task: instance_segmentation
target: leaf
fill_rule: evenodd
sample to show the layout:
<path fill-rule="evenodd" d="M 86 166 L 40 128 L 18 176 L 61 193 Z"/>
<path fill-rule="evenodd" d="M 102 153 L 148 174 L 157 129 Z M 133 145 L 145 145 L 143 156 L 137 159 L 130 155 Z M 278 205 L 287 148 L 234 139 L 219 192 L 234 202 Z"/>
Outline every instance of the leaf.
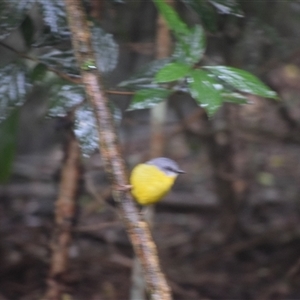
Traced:
<path fill-rule="evenodd" d="M 109 72 L 113 70 L 116 66 L 118 61 L 119 52 L 119 48 L 117 44 L 114 39 L 112 34 L 106 33 L 103 29 L 96 25 L 92 28 L 92 32 L 93 40 L 92 40 L 96 58 L 96 63 L 101 72 Z"/>
<path fill-rule="evenodd" d="M 155 81 L 160 83 L 164 82 L 168 82 L 175 81 L 184 77 L 189 73 L 190 69 L 191 68 L 187 65 L 179 62 L 173 62 L 166 65 L 161 69 L 159 70 L 155 76 Z"/>
<path fill-rule="evenodd" d="M 243 13 L 239 4 L 236 0 L 209 0 L 209 1 L 217 10 L 220 14 L 226 14 L 233 15 L 237 17 L 243 17 Z"/>
<path fill-rule="evenodd" d="M 164 0 L 153 0 L 158 9 L 166 21 L 169 27 L 173 32 L 176 37 L 177 41 L 177 45 L 174 56 L 176 60 L 178 60 L 189 65 L 193 65 L 201 59 L 205 49 L 205 38 L 204 33 L 201 26 L 198 25 L 191 29 L 182 21 L 176 11 L 169 5 L 164 2 Z"/>
<path fill-rule="evenodd" d="M 206 41 L 204 32 L 201 26 L 197 25 L 191 30 L 189 35 L 184 36 L 179 40 L 177 41 L 173 56 L 177 60 L 189 65 L 192 66 L 201 60 L 205 51 L 206 45 Z"/>
<path fill-rule="evenodd" d="M 81 103 L 85 100 L 85 93 L 84 88 L 80 85 L 67 83 L 63 80 L 60 80 L 52 84 L 49 95 L 49 107 L 48 114 L 51 116 L 65 116 L 68 112 L 68 111 Z"/>
<path fill-rule="evenodd" d="M 191 8 L 198 14 L 203 25 L 206 29 L 214 33 L 217 29 L 217 16 L 214 8 L 205 0 L 183 0 L 181 1 L 187 5 L 185 6 L 187 6 Z"/>
<path fill-rule="evenodd" d="M 135 94 L 131 103 L 128 109 L 129 110 L 148 109 L 165 100 L 171 94 L 171 90 L 161 89 L 141 89 L 143 90 L 138 90 Z"/>
<path fill-rule="evenodd" d="M 70 75 L 79 75 L 79 68 L 77 67 L 77 63 L 72 49 L 63 51 L 53 48 L 49 48 L 49 51 L 39 56 L 39 60 L 43 63 L 50 67 L 62 72 L 66 73 Z"/>
<path fill-rule="evenodd" d="M 0 141 L 1 139 L 0 148 L 0 183 L 6 183 L 9 178 L 11 174 L 12 167 L 15 155 L 16 150 L 17 136 L 17 132 L 19 117 L 19 108 L 16 108 L 0 125 Z"/>
<path fill-rule="evenodd" d="M 65 5 L 64 1 L 58 0 L 38 0 L 41 6 L 42 12 L 44 19 L 45 24 L 49 26 L 52 35 L 62 39 L 68 38 L 70 37 L 70 33 L 67 21 L 67 18 L 65 9 Z"/>
<path fill-rule="evenodd" d="M 4 67 L 0 68 L 0 100 L 1 98 L 0 105 L 0 122 L 8 116 L 13 108 L 20 105 L 24 103 L 26 94 L 30 86 L 28 73 L 26 68 L 23 64 L 16 62 L 18 63 L 9 64 Z"/>
<path fill-rule="evenodd" d="M 75 124 L 74 131 L 76 136 L 80 143 L 80 145 L 83 155 L 88 156 L 94 151 L 98 148 L 98 134 L 96 128 L 96 121 L 91 107 L 86 104 L 77 109 L 75 115 Z"/>
<path fill-rule="evenodd" d="M 27 47 L 31 47 L 30 46 L 33 40 L 34 32 L 34 25 L 30 17 L 28 16 L 26 16 L 21 25 L 21 29 L 24 39 L 26 43 Z"/>
<path fill-rule="evenodd" d="M 239 91 L 260 96 L 262 97 L 271 98 L 277 99 L 278 97 L 276 93 L 269 88 L 259 79 L 255 76 L 246 71 L 239 69 L 231 67 L 221 66 L 214 66 L 210 67 L 207 66 L 203 67 L 213 74 L 219 79 L 227 83 Z"/>
<path fill-rule="evenodd" d="M 74 130 L 75 134 L 79 141 L 82 152 L 84 156 L 90 156 L 95 150 L 99 148 L 98 131 L 97 132 L 96 120 L 93 112 L 90 106 L 86 103 L 81 106 L 76 110 L 75 115 L 75 126 Z M 111 109 L 114 119 L 115 123 L 120 122 L 121 118 L 121 114 L 120 110 L 113 105 L 111 105 Z"/>
<path fill-rule="evenodd" d="M 47 66 L 46 65 L 42 63 L 38 63 L 35 67 L 30 70 L 30 80 L 33 82 L 43 81 L 46 77 L 48 70 Z"/>
<path fill-rule="evenodd" d="M 24 19 L 25 19 L 27 10 L 31 7 L 29 6 L 32 5 L 32 1 L 28 0 L 1 0 L 0 3 L 0 21 L 1 25 L 0 30 L 0 39 L 3 39 L 7 37 L 11 32 L 13 30 L 20 26 L 20 25 Z"/>
<path fill-rule="evenodd" d="M 159 88 L 158 84 L 154 82 L 154 77 L 156 73 L 166 65 L 171 62 L 171 58 L 166 58 L 164 59 L 156 60 L 151 62 L 145 66 L 134 75 L 129 78 L 129 79 L 118 84 L 119 87 L 125 87 L 129 89 L 134 90 L 149 88 Z"/>
<path fill-rule="evenodd" d="M 221 92 L 217 87 L 221 88 L 213 78 L 208 75 L 206 71 L 200 70 L 193 70 L 190 74 L 191 78 L 188 80 L 189 86 L 190 91 L 193 98 L 198 102 L 200 106 L 204 108 L 210 116 L 214 114 L 222 104 Z"/>
<path fill-rule="evenodd" d="M 187 35 L 191 32 L 190 31 L 188 27 L 180 18 L 176 11 L 169 5 L 163 0 L 153 0 L 159 12 L 164 18 L 166 21 L 169 28 L 173 31 L 177 38 L 181 38 L 182 35 Z"/>
<path fill-rule="evenodd" d="M 247 104 L 248 102 L 248 98 L 245 96 L 239 93 L 231 92 L 223 92 L 222 95 L 223 101 L 226 102 L 238 104 Z"/>
<path fill-rule="evenodd" d="M 194 10 L 199 16 L 202 22 L 204 27 L 211 32 L 215 32 L 217 29 L 217 13 L 224 14 L 233 15 L 237 17 L 243 17 L 243 12 L 239 4 L 236 0 L 183 0 L 181 1 Z"/>

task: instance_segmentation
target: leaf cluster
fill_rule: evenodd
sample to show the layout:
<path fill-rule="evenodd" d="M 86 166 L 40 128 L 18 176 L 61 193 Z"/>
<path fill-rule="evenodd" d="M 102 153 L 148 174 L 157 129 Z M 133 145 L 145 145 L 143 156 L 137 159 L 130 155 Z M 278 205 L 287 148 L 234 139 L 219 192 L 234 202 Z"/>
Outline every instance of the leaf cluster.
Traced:
<path fill-rule="evenodd" d="M 64 2 L 59 0 L 0 0 L 0 44 L 16 56 L 7 63 L 0 63 L 0 129 L 2 146 L 0 156 L 0 165 L 11 165 L 13 156 L 9 156 L 4 153 L 14 153 L 15 144 L 11 136 L 17 129 L 18 118 L 15 113 L 25 100 L 25 96 L 35 84 L 42 83 L 49 89 L 48 98 L 49 109 L 47 113 L 51 116 L 61 116 L 76 108 L 75 132 L 81 143 L 83 153 L 88 153 L 97 147 L 97 135 L 95 131 L 95 121 L 91 110 L 85 102 L 85 93 L 83 88 L 80 84 L 79 71 L 72 49 Z M 191 28 L 183 21 L 175 10 L 163 0 L 152 0 L 159 12 L 165 19 L 174 36 L 175 42 L 173 54 L 169 58 L 153 61 L 139 72 L 118 86 L 135 91 L 129 110 L 149 108 L 163 101 L 173 93 L 181 91 L 189 94 L 212 116 L 225 101 L 243 103 L 247 101 L 246 94 L 252 94 L 272 98 L 277 98 L 275 94 L 257 78 L 246 71 L 224 66 L 200 66 L 206 52 L 206 41 L 205 30 L 213 31 L 214 17 L 215 13 L 228 14 L 240 17 L 242 13 L 235 0 L 180 0 L 188 7 L 198 13 L 202 21 L 202 26 L 198 24 Z M 111 34 L 105 32 L 97 22 L 90 19 L 93 44 L 96 57 L 96 66 L 102 72 L 110 72 L 116 67 L 119 55 L 118 46 Z M 17 31 L 22 36 L 25 47 L 21 52 L 6 45 L 5 39 Z M 32 16 L 32 11 L 39 12 L 42 23 L 37 23 Z M 112 104 L 112 111 L 116 119 L 120 118 L 120 113 Z M 7 172 L 0 173 L 0 180 L 7 178 Z"/>
<path fill-rule="evenodd" d="M 49 90 L 48 99 L 40 99 L 47 102 L 49 107 L 48 115 L 52 117 L 63 116 L 75 108 L 80 107 L 76 112 L 76 134 L 81 143 L 84 153 L 97 147 L 97 135 L 94 128 L 95 120 L 88 105 L 84 104 L 85 98 L 84 88 L 80 84 L 79 71 L 71 44 L 71 36 L 67 20 L 64 1 L 56 0 L 0 0 L 0 49 L 10 52 L 13 59 L 0 62 L 0 132 L 1 136 L 0 163 L 1 168 L 0 181 L 6 180 L 12 165 L 15 143 L 12 136 L 17 133 L 19 107 L 23 105 L 26 100 L 26 94 L 37 84 L 42 84 Z M 119 48 L 112 35 L 104 31 L 98 22 L 90 19 L 90 22 L 97 67 L 103 73 L 112 71 L 116 66 L 119 55 Z M 6 39 L 17 32 L 25 46 L 20 50 L 7 44 Z M 119 111 L 113 110 L 116 115 Z"/>
<path fill-rule="evenodd" d="M 163 1 L 159 0 L 153 0 L 159 12 L 165 19 L 175 38 L 175 45 L 173 53 L 171 57 L 163 60 L 158 60 L 151 63 L 138 73 L 120 84 L 121 87 L 125 87 L 135 91 L 135 95 L 129 109 L 142 109 L 149 108 L 164 100 L 173 93 L 177 91 L 182 91 L 191 95 L 201 107 L 203 107 L 211 117 L 217 111 L 224 102 L 231 102 L 242 104 L 247 102 L 247 94 L 252 94 L 264 97 L 277 99 L 277 95 L 255 76 L 243 70 L 231 67 L 223 66 L 203 66 L 199 67 L 204 56 L 206 48 L 206 39 L 204 30 L 199 24 L 190 29 L 182 20 L 176 11 L 169 5 Z M 209 1 L 210 5 L 216 8 L 220 13 L 241 16 L 242 14 L 235 1 L 219 1 Z M 207 2 L 194 0 L 184 0 L 183 2 L 190 7 L 203 14 L 203 6 Z"/>

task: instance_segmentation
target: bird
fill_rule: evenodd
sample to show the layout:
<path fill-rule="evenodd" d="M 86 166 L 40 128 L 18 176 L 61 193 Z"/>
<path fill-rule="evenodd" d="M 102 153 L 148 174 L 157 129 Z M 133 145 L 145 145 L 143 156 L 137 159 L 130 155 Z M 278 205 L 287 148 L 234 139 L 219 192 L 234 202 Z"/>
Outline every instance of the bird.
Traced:
<path fill-rule="evenodd" d="M 133 168 L 130 177 L 131 193 L 138 204 L 143 205 L 149 205 L 154 204 L 160 201 L 171 189 L 178 175 L 185 173 L 183 170 L 181 170 L 176 162 L 168 158 L 164 157 L 159 157 L 150 160 L 144 163 L 139 164 Z"/>

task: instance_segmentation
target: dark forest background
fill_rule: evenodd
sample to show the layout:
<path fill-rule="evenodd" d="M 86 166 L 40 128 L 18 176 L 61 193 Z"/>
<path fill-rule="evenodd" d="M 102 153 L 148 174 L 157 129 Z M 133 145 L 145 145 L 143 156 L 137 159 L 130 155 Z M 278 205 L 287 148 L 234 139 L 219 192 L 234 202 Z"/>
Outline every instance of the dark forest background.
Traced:
<path fill-rule="evenodd" d="M 159 12 L 152 1 L 90 0 L 83 3 L 93 25 L 93 40 L 107 91 L 111 101 L 124 156 L 129 168 L 158 154 L 174 159 L 186 173 L 178 178 L 171 193 L 156 206 L 152 232 L 158 248 L 160 260 L 175 299 L 300 299 L 300 76 L 300 2 L 273 0 L 251 1 L 227 0 L 199 0 L 171 1 L 171 5 L 183 21 L 191 28 L 197 24 L 202 27 L 206 41 L 205 55 L 194 66 L 211 65 L 231 66 L 252 73 L 278 94 L 278 99 L 267 99 L 253 93 L 242 93 L 243 101 L 236 103 L 225 102 L 211 115 L 190 95 L 181 91 L 172 93 L 158 111 L 165 112 L 159 117 L 153 108 L 127 110 L 138 87 L 124 84 L 138 72 L 137 78 L 148 80 L 152 75 L 139 71 L 158 58 L 159 42 L 170 56 L 177 37 L 169 31 L 159 40 Z M 55 206 L 61 182 L 61 172 L 67 149 L 66 144 L 74 129 L 81 150 L 75 219 L 72 225 L 72 240 L 68 251 L 69 267 L 60 279 L 63 285 L 63 299 L 103 299 L 108 300 L 129 299 L 131 288 L 131 270 L 134 256 L 131 244 L 111 200 L 111 194 L 97 147 L 92 113 L 86 103 L 84 93 L 79 84 L 79 75 L 73 54 L 63 1 L 1 1 L 0 6 L 0 287 L 0 300 L 23 299 L 43 299 L 49 276 Z M 157 128 L 157 118 L 161 121 Z"/>

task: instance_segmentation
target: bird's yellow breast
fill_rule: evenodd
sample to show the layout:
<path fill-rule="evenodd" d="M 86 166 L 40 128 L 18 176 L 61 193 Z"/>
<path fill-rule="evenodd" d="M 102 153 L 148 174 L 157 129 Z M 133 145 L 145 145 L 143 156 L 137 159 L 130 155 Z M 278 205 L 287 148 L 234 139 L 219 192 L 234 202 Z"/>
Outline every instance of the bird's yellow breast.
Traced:
<path fill-rule="evenodd" d="M 130 178 L 130 183 L 132 186 L 132 194 L 136 201 L 142 205 L 146 205 L 155 203 L 162 199 L 170 190 L 175 180 L 176 176 L 168 176 L 160 170 L 155 166 L 146 164 L 138 164 L 132 171 Z"/>

